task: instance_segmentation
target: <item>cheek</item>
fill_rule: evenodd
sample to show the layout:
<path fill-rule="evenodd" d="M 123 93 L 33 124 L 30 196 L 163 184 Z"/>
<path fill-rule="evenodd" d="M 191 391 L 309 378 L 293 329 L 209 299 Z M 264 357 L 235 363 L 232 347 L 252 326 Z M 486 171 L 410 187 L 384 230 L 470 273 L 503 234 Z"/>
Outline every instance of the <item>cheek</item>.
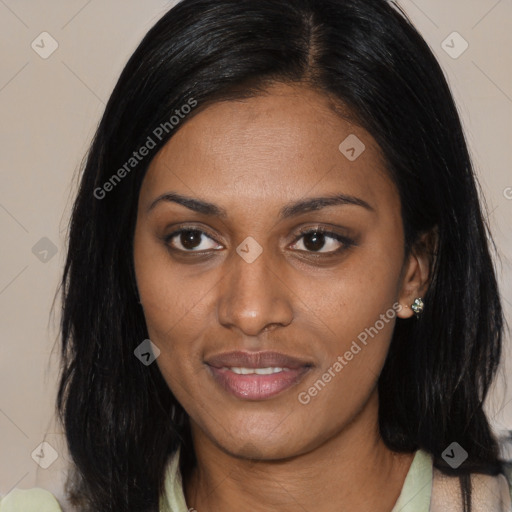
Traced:
<path fill-rule="evenodd" d="M 190 317 L 197 315 L 201 308 L 200 299 L 207 289 L 203 281 L 202 287 L 198 279 L 189 279 L 186 272 L 172 261 L 163 241 L 155 242 L 154 236 L 142 230 L 136 230 L 134 241 L 134 266 L 138 290 L 149 332 L 162 341 L 176 329 L 183 327 L 188 322 Z"/>
<path fill-rule="evenodd" d="M 391 309 L 384 325 L 379 321 L 378 326 L 384 337 L 390 338 L 395 315 L 392 307 L 398 297 L 401 263 L 399 251 L 384 248 L 376 244 L 357 252 L 328 277 L 312 284 L 309 280 L 303 279 L 301 288 L 297 292 L 316 318 L 320 318 L 330 334 L 330 338 L 337 350 L 341 350 L 367 328 L 373 326 L 380 317 Z M 388 320 L 393 317 L 393 322 Z"/>
<path fill-rule="evenodd" d="M 327 335 L 331 342 L 323 344 L 324 350 L 321 367 L 298 389 L 296 398 L 300 412 L 302 428 L 320 432 L 327 437 L 350 423 L 367 403 L 372 396 L 387 355 L 396 317 L 396 313 L 391 304 L 387 303 L 387 308 L 382 305 L 386 302 L 383 296 L 367 303 L 363 308 L 349 301 L 344 302 L 336 315 L 325 319 L 330 328 Z M 381 320 L 380 314 L 384 315 L 385 320 Z"/>
<path fill-rule="evenodd" d="M 313 288 L 303 282 L 303 292 L 308 297 L 305 302 L 312 307 L 313 317 L 320 319 L 324 331 L 322 364 L 320 370 L 298 391 L 304 393 L 299 402 L 315 409 L 319 415 L 315 421 L 327 421 L 335 410 L 341 423 L 345 415 L 351 416 L 367 399 L 376 384 L 387 355 L 396 319 L 396 310 L 400 308 L 397 302 L 397 288 L 401 267 L 400 248 L 384 247 L 379 243 L 360 251 L 357 258 L 351 258 L 332 278 L 325 281 L 325 285 Z"/>
<path fill-rule="evenodd" d="M 188 279 L 184 279 L 183 272 L 173 271 L 173 263 L 163 243 L 155 243 L 154 237 L 144 231 L 136 229 L 134 240 L 134 266 L 139 294 L 145 317 L 149 338 L 161 350 L 156 362 L 170 387 L 176 385 L 171 382 L 173 378 L 196 368 L 189 368 L 191 361 L 199 361 L 199 348 L 196 341 L 200 339 L 200 317 L 202 313 L 201 296 L 205 294 L 205 289 L 200 290 Z"/>
<path fill-rule="evenodd" d="M 142 230 L 135 233 L 134 244 L 134 266 L 140 298 L 143 307 L 149 338 L 161 350 L 156 362 L 168 386 L 178 401 L 184 405 L 187 410 L 192 410 L 199 396 L 208 396 L 208 389 L 199 389 L 206 378 L 200 373 L 205 371 L 202 361 L 203 353 L 203 342 L 212 326 L 211 318 L 216 287 L 219 276 L 211 271 L 200 272 L 192 265 L 179 265 L 173 261 L 163 242 L 156 242 L 153 236 Z"/>

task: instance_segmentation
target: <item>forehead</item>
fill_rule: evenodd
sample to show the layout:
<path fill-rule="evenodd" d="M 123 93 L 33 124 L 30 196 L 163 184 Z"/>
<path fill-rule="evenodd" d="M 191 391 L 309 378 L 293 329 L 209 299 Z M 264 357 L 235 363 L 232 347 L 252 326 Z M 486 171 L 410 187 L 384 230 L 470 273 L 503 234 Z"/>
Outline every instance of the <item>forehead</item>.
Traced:
<path fill-rule="evenodd" d="M 238 205 L 255 206 L 278 204 L 311 195 L 339 192 L 361 196 L 376 207 L 397 202 L 397 192 L 385 169 L 380 149 L 373 138 L 362 128 L 342 117 L 332 107 L 332 102 L 327 96 L 306 87 L 280 84 L 271 87 L 263 94 L 248 99 L 218 102 L 210 105 L 185 122 L 151 162 L 141 189 L 141 204 L 147 204 L 158 195 L 172 190 L 203 198 L 234 208 Z"/>

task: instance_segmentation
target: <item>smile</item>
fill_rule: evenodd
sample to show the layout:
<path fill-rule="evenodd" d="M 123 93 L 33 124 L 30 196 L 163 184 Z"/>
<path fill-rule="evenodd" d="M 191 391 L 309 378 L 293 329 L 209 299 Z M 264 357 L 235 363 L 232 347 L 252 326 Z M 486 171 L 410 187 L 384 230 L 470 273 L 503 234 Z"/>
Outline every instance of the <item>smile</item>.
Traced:
<path fill-rule="evenodd" d="M 215 381 L 223 390 L 240 399 L 249 400 L 264 400 L 276 396 L 300 382 L 311 368 L 310 366 L 305 366 L 297 368 L 272 367 L 258 368 L 232 367 L 224 367 L 218 368 L 206 365 Z"/>

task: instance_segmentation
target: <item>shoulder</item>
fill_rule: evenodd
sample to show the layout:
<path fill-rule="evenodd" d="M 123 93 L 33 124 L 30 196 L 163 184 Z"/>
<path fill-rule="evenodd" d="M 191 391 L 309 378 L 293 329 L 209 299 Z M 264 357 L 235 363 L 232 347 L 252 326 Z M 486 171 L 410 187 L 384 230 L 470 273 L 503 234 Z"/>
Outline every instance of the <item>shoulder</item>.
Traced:
<path fill-rule="evenodd" d="M 0 512 L 63 512 L 54 495 L 48 491 L 41 488 L 33 488 L 27 490 L 15 489 L 5 496 L 0 498 Z"/>
<path fill-rule="evenodd" d="M 471 475 L 472 499 L 472 512 L 511 512 L 512 508 L 511 499 L 512 491 L 510 479 L 508 479 L 503 475 L 493 476 L 475 473 Z M 458 477 L 448 476 L 435 468 L 433 470 L 433 478 L 431 508 L 431 512 L 458 512 L 461 510 L 462 496 Z"/>

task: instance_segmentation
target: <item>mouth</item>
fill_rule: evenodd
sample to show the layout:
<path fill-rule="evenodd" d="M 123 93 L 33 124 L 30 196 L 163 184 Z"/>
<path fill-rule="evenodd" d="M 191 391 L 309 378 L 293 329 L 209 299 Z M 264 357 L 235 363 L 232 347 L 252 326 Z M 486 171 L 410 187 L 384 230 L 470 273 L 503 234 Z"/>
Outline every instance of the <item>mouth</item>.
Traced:
<path fill-rule="evenodd" d="M 261 352 L 257 353 L 243 352 L 232 352 L 217 355 L 205 361 L 210 374 L 216 383 L 220 385 L 223 390 L 240 399 L 249 400 L 265 400 L 277 395 L 297 384 L 313 366 L 311 362 L 295 357 L 275 352 Z"/>

